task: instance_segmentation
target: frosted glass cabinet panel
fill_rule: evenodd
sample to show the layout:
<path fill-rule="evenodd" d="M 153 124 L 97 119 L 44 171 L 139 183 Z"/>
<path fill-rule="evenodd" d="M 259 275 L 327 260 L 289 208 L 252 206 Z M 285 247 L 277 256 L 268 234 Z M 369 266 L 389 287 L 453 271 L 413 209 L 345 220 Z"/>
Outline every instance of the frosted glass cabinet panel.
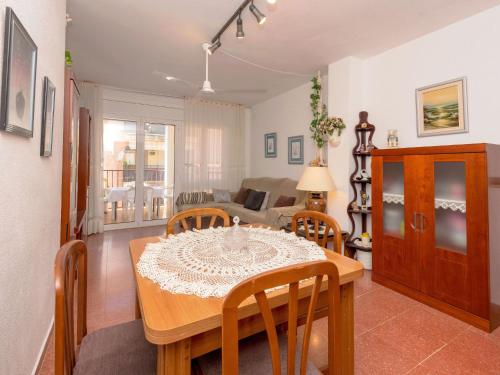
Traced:
<path fill-rule="evenodd" d="M 384 234 L 399 238 L 404 238 L 404 234 L 405 226 L 404 222 L 405 218 L 404 205 L 404 167 L 403 162 L 386 162 L 383 166 L 383 226 Z"/>
<path fill-rule="evenodd" d="M 466 183 L 465 162 L 434 162 L 435 192 L 435 233 L 436 247 L 442 249 L 459 253 L 466 255 L 467 251 L 467 237 L 466 214 L 466 190 L 465 192 Z"/>

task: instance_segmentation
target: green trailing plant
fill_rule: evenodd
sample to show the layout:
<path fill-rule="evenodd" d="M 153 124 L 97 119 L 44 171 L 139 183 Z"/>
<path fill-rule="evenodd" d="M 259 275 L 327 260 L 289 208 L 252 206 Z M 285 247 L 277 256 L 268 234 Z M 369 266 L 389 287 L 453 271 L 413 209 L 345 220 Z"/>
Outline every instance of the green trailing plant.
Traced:
<path fill-rule="evenodd" d="M 321 103 L 321 90 L 322 88 L 319 75 L 311 79 L 312 85 L 312 92 L 310 96 L 311 104 L 310 104 L 313 116 L 310 126 L 310 132 L 311 130 L 313 140 L 318 148 L 322 148 L 325 144 L 328 138 L 331 137 L 336 130 L 340 137 L 342 131 L 346 126 L 342 119 L 338 117 L 329 117 L 326 106 L 325 104 Z"/>

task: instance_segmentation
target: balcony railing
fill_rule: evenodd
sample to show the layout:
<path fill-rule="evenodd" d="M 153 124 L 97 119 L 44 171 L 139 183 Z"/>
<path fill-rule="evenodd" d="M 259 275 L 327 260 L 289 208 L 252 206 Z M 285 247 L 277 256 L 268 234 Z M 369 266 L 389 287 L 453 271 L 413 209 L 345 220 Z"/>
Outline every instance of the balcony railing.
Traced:
<path fill-rule="evenodd" d="M 120 187 L 127 186 L 124 183 L 136 181 L 136 168 L 128 168 L 126 169 L 107 169 L 103 170 L 103 182 L 104 188 L 116 187 Z M 161 167 L 149 167 L 144 169 L 144 181 L 150 183 L 159 183 L 164 184 L 165 180 L 166 172 L 165 168 Z"/>

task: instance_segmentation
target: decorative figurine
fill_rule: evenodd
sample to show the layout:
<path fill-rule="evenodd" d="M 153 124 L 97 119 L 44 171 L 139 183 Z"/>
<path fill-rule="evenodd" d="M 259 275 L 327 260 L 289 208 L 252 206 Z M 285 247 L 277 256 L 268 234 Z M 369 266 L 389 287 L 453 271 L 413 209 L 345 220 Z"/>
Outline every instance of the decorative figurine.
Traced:
<path fill-rule="evenodd" d="M 368 232 L 365 232 L 361 234 L 361 239 L 362 245 L 366 247 L 370 247 L 371 240 L 370 236 Z"/>
<path fill-rule="evenodd" d="M 369 179 L 369 175 L 366 169 L 362 169 L 360 172 L 361 180 L 367 180 Z"/>
<path fill-rule="evenodd" d="M 369 197 L 365 191 L 361 191 L 360 193 L 361 199 L 361 210 L 367 210 L 367 202 L 369 198 Z"/>
<path fill-rule="evenodd" d="M 397 148 L 398 146 L 398 131 L 395 129 L 389 129 L 388 131 L 387 140 L 387 144 L 388 148 Z"/>

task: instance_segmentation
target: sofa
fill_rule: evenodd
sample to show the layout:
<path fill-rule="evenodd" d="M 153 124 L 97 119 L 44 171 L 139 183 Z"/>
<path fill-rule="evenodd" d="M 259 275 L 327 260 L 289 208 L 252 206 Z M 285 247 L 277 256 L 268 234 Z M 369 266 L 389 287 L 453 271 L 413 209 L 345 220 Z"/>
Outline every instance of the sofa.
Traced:
<path fill-rule="evenodd" d="M 241 204 L 233 202 L 236 192 L 231 192 L 231 202 L 214 202 L 212 194 L 207 194 L 207 201 L 203 203 L 191 204 L 177 204 L 178 211 L 182 211 L 193 208 L 208 207 L 222 208 L 232 217 L 238 216 L 242 222 L 249 223 L 258 223 L 265 224 L 276 227 L 282 227 L 290 223 L 293 216 L 296 212 L 305 209 L 305 202 L 306 193 L 296 189 L 297 181 L 286 178 L 277 178 L 264 177 L 260 178 L 247 178 L 242 181 L 241 187 L 260 191 L 269 191 L 270 194 L 266 209 L 258 211 L 251 210 L 246 208 Z M 295 205 L 286 207 L 273 207 L 280 196 L 295 197 Z"/>

